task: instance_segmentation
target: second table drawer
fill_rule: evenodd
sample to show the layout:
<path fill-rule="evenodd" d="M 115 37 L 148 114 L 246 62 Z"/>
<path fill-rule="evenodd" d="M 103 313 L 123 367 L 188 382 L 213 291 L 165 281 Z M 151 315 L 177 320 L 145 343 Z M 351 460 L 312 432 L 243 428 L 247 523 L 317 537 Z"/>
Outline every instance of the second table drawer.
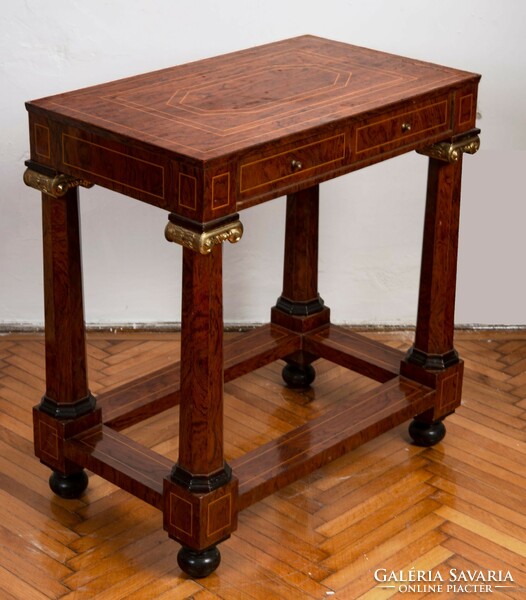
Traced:
<path fill-rule="evenodd" d="M 431 103 L 427 103 L 410 111 L 406 111 L 394 116 L 384 117 L 377 117 L 356 129 L 355 146 L 356 158 L 361 159 L 375 154 L 380 151 L 382 152 L 409 144 L 449 129 L 450 125 L 450 102 L 448 96 Z"/>

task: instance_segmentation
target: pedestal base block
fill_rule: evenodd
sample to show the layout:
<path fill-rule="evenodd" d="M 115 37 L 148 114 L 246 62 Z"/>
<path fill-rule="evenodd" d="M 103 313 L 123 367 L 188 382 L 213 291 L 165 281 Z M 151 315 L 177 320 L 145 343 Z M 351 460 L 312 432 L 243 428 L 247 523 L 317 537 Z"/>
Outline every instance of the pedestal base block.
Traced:
<path fill-rule="evenodd" d="M 401 362 L 400 374 L 436 390 L 436 400 L 432 416 L 421 419 L 428 423 L 438 420 L 453 412 L 461 404 L 462 383 L 464 366 L 463 361 L 459 361 L 454 365 L 446 369 L 440 370 L 427 370 L 419 366 L 409 362 L 408 363 L 407 359 Z"/>
<path fill-rule="evenodd" d="M 225 539 L 237 528 L 237 505 L 238 483 L 237 478 L 232 478 L 229 483 L 209 493 L 194 494 L 176 484 L 171 479 L 165 478 L 163 492 L 164 500 L 164 529 L 168 532 L 169 536 L 194 551 L 203 551 Z"/>
<path fill-rule="evenodd" d="M 66 459 L 65 444 L 66 440 L 101 423 L 102 419 L 101 410 L 97 409 L 77 419 L 57 419 L 45 413 L 37 406 L 33 410 L 34 443 L 35 453 L 41 462 L 62 475 L 69 475 L 80 472 L 79 466 Z"/>

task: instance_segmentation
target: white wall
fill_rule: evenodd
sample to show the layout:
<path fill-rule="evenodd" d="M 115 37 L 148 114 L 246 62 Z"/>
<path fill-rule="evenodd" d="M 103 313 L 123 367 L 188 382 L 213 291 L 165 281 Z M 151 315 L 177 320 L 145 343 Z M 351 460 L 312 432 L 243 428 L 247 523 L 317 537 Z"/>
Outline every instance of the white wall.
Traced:
<path fill-rule="evenodd" d="M 526 324 L 525 237 L 526 208 L 522 180 L 526 166 L 526 35 L 526 4 L 521 0 L 327 0 L 323 2 L 299 0 L 201 0 L 191 3 L 168 0 L 14 0 L 4 3 L 0 17 L 0 180 L 0 324 L 41 324 L 43 319 L 39 193 L 22 185 L 23 162 L 28 156 L 27 119 L 23 101 L 284 38 L 309 33 L 483 73 L 479 101 L 482 148 L 477 155 L 465 159 L 456 322 L 460 324 Z M 322 185 L 320 290 L 337 323 L 413 324 L 415 316 L 426 169 L 426 159 L 413 153 Z M 180 248 L 163 240 L 166 215 L 162 211 L 96 187 L 82 193 L 86 318 L 91 323 L 171 322 L 179 320 Z M 225 247 L 225 319 L 231 322 L 267 322 L 270 307 L 280 293 L 284 199 L 244 211 L 245 236 L 239 244 Z"/>

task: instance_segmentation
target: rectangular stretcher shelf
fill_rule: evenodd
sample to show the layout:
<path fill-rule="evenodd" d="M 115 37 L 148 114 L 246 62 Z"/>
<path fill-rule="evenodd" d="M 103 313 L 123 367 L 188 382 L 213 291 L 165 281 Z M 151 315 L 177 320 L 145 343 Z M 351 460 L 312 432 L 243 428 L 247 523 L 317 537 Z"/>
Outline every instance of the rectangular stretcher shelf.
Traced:
<path fill-rule="evenodd" d="M 103 413 L 103 422 L 114 429 L 121 430 L 178 404 L 180 385 L 180 363 L 178 362 L 116 388 L 98 396 L 97 403 Z M 296 334 L 276 325 L 267 324 L 229 340 L 225 341 L 224 381 L 228 382 L 255 369 L 270 363 L 299 349 L 302 340 Z"/>
<path fill-rule="evenodd" d="M 67 457 L 71 460 L 161 510 L 163 505 L 163 478 L 170 474 L 173 461 L 135 442 L 131 439 L 103 425 L 92 429 L 66 441 L 65 450 Z"/>
<path fill-rule="evenodd" d="M 340 326 L 329 324 L 304 336 L 303 350 L 350 369 L 377 381 L 384 382 L 399 374 L 401 360 L 404 358 L 404 353 L 364 336 L 353 332 Z"/>
<path fill-rule="evenodd" d="M 339 400 L 331 410 L 295 429 L 231 462 L 233 473 L 239 480 L 238 510 L 241 510 L 342 455 L 432 406 L 436 391 L 402 377 L 396 377 L 350 403 L 345 399 Z M 172 461 L 104 425 L 79 434 L 66 442 L 66 453 L 68 458 L 158 508 L 162 510 L 163 496 L 163 479 L 171 473 Z"/>
<path fill-rule="evenodd" d="M 266 496 L 339 457 L 343 454 L 431 407 L 436 391 L 402 377 L 396 377 L 364 395 L 357 401 L 351 404 L 345 399 L 339 401 L 331 411 L 258 448 L 231 462 L 232 469 L 239 480 L 239 511 Z"/>

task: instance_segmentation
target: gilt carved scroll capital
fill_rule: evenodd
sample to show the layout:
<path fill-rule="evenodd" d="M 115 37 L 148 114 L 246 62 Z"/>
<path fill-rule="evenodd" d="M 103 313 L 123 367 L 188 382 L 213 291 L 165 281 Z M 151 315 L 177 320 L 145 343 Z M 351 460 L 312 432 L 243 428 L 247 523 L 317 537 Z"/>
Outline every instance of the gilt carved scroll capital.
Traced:
<path fill-rule="evenodd" d="M 477 133 L 471 133 L 471 134 L 458 140 L 451 142 L 441 142 L 419 150 L 417 152 L 426 156 L 447 162 L 458 162 L 458 161 L 463 153 L 474 154 L 479 150 L 480 144 L 480 139 Z"/>
<path fill-rule="evenodd" d="M 81 178 L 77 178 L 64 174 L 60 174 L 53 176 L 49 176 L 28 168 L 24 173 L 23 179 L 25 184 L 46 194 L 56 197 L 64 196 L 70 189 L 79 185 L 88 188 L 92 187 L 94 184 Z"/>
<path fill-rule="evenodd" d="M 243 227 L 241 222 L 237 220 L 205 232 L 197 232 L 186 228 L 174 223 L 170 222 L 166 225 L 165 232 L 165 236 L 167 240 L 191 249 L 202 254 L 209 254 L 214 246 L 227 241 L 231 243 L 236 243 L 241 239 L 243 232 Z"/>

